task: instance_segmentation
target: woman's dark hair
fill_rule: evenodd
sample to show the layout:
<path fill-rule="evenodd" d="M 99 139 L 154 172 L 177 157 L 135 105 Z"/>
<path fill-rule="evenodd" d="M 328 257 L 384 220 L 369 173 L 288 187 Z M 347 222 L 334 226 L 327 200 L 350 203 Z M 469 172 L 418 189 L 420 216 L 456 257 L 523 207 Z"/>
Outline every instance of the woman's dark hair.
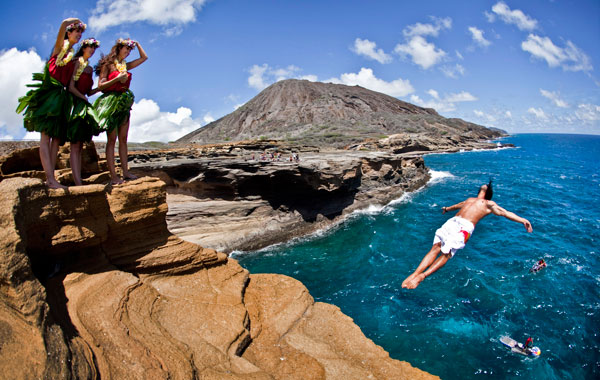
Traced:
<path fill-rule="evenodd" d="M 492 180 L 491 178 L 488 183 L 487 186 L 486 192 L 484 198 L 487 200 L 491 200 L 493 195 Z"/>

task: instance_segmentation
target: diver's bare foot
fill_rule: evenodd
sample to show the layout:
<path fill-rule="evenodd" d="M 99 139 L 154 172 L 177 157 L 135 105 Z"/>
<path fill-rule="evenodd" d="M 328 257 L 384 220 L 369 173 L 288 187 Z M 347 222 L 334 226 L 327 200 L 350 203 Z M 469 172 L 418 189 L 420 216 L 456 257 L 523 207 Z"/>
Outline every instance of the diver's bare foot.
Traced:
<path fill-rule="evenodd" d="M 402 288 L 407 288 L 407 284 L 416 276 L 416 273 L 413 273 L 407 277 L 402 283 Z"/>
<path fill-rule="evenodd" d="M 67 189 L 67 186 L 65 186 L 56 181 L 48 181 L 44 184 L 50 188 L 55 189 Z"/>
<path fill-rule="evenodd" d="M 409 289 L 414 289 L 425 279 L 425 275 L 422 273 L 417 275 L 409 282 L 408 282 L 406 287 Z"/>

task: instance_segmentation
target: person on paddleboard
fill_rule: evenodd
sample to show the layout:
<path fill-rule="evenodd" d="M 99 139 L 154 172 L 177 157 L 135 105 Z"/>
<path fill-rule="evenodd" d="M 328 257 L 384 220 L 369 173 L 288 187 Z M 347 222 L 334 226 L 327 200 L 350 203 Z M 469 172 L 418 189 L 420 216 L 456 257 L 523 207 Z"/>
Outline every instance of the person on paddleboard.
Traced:
<path fill-rule="evenodd" d="M 426 278 L 444 266 L 457 250 L 464 248 L 465 244 L 470 237 L 477 223 L 484 217 L 490 214 L 502 216 L 510 220 L 523 224 L 528 233 L 533 231 L 531 223 L 526 219 L 504 209 L 491 200 L 493 193 L 491 179 L 488 184 L 480 187 L 477 197 L 469 198 L 464 201 L 449 207 L 441 207 L 444 214 L 448 211 L 459 210 L 456 216 L 450 219 L 440 228 L 436 232 L 432 247 L 422 260 L 416 270 L 402 282 L 402 288 L 414 289 Z M 442 255 L 438 257 L 441 251 Z"/>

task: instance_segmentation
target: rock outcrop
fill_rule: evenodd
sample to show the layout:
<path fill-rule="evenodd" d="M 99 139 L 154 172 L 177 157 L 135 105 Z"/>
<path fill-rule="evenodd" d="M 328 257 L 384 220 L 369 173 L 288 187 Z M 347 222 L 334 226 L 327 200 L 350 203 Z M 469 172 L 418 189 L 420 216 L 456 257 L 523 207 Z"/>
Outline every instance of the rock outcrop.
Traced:
<path fill-rule="evenodd" d="M 167 183 L 169 210 L 167 218 L 170 230 L 183 239 L 206 246 L 225 251 L 257 249 L 316 231 L 338 222 L 354 211 L 372 206 L 382 206 L 410 191 L 415 190 L 425 185 L 429 176 L 422 157 L 411 155 L 397 155 L 381 152 L 343 151 L 302 153 L 300 162 L 285 160 L 252 160 L 250 154 L 230 157 L 169 158 L 139 159 L 131 165 L 132 171 L 139 175 L 148 175 L 160 178 Z"/>
<path fill-rule="evenodd" d="M 419 107 L 390 96 L 363 88 L 359 86 L 354 86 L 291 79 L 279 81 L 270 86 L 235 111 L 179 139 L 180 143 L 199 143 L 203 144 L 254 139 L 275 139 L 302 145 L 334 146 L 341 147 L 362 142 L 367 139 L 378 139 L 400 133 L 411 133 L 417 136 L 428 136 L 432 138 L 447 136 L 460 136 L 471 141 L 496 138 L 505 135 L 502 131 L 489 129 L 482 126 L 459 119 L 445 118 L 432 109 Z"/>
<path fill-rule="evenodd" d="M 277 275 L 251 275 L 225 254 L 184 241 L 169 233 L 165 219 L 167 208 L 165 182 L 146 177 L 121 186 L 93 185 L 50 191 L 36 178 L 8 178 L 0 182 L 0 242 L 2 249 L 0 260 L 0 370 L 4 379 L 364 379 L 424 379 L 433 377 L 403 362 L 391 359 L 387 353 L 364 336 L 358 327 L 335 306 L 315 302 L 302 284 L 288 277 Z M 351 175 L 336 186 L 347 186 L 354 181 Z M 315 177 L 315 189 L 328 186 Z"/>

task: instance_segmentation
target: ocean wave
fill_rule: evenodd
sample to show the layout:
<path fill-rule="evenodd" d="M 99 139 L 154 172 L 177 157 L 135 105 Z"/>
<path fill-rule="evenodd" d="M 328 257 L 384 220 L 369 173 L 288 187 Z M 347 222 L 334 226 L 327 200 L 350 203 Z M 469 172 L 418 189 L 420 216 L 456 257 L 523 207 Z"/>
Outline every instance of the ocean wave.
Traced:
<path fill-rule="evenodd" d="M 442 181 L 447 178 L 452 178 L 456 177 L 451 173 L 446 171 L 439 171 L 431 170 L 430 168 L 429 173 L 431 178 L 428 182 L 428 184 L 434 184 Z"/>

